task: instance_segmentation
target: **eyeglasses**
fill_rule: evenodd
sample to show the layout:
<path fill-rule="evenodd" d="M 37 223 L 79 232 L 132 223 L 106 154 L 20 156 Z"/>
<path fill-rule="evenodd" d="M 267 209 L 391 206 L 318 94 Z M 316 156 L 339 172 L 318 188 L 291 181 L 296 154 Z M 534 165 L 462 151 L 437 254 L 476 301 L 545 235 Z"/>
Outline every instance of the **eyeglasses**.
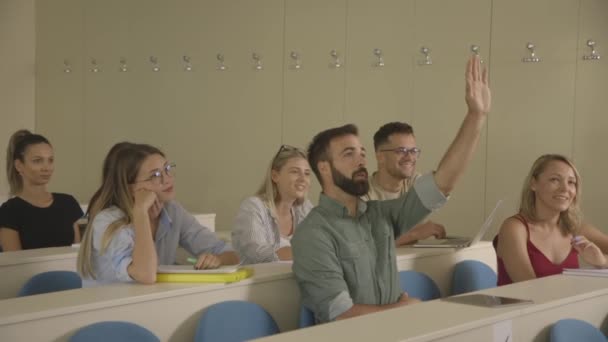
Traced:
<path fill-rule="evenodd" d="M 165 176 L 169 176 L 173 177 L 175 174 L 176 163 L 172 163 L 170 164 L 166 164 L 162 169 L 158 171 L 154 171 L 150 176 L 149 178 L 139 181 L 133 182 L 136 183 L 145 182 L 149 182 L 155 185 L 159 185 L 163 183 L 164 182 L 164 178 Z M 164 170 L 164 175 L 163 173 Z"/>
<path fill-rule="evenodd" d="M 297 150 L 299 149 L 295 147 L 290 145 L 282 144 L 279 149 L 275 155 L 272 160 L 274 164 L 274 162 L 280 154 L 281 152 L 286 151 L 292 151 Z"/>
<path fill-rule="evenodd" d="M 421 149 L 420 149 L 416 147 L 411 148 L 401 147 L 396 147 L 398 148 L 390 149 L 383 149 L 379 151 L 382 152 L 393 152 L 403 157 L 407 155 L 408 153 L 412 156 L 417 157 L 421 154 Z"/>

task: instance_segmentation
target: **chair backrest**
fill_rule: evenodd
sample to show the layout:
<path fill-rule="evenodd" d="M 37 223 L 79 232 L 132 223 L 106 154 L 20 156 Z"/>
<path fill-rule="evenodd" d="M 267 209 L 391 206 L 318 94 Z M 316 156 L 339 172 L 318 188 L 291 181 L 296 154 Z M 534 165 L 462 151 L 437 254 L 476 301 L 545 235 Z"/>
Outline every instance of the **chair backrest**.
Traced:
<path fill-rule="evenodd" d="M 59 291 L 82 288 L 82 280 L 78 274 L 78 273 L 71 271 L 48 271 L 35 275 L 27 281 L 19 291 L 18 296 L 25 296 Z"/>
<path fill-rule="evenodd" d="M 608 341 L 606 337 L 599 329 L 584 321 L 576 319 L 562 319 L 555 323 L 550 329 L 550 336 L 549 341 L 552 342 L 580 341 L 591 342 L 604 342 Z"/>
<path fill-rule="evenodd" d="M 314 313 L 310 310 L 304 306 L 302 305 L 300 310 L 299 323 L 299 328 L 304 328 L 308 327 L 313 326 L 316 324 Z"/>
<path fill-rule="evenodd" d="M 104 322 L 100 322 L 88 325 L 78 330 L 69 340 L 69 342 L 100 342 L 104 341 L 121 342 L 160 342 L 160 339 L 147 329 L 134 323 L 119 321 L 108 321 Z"/>
<path fill-rule="evenodd" d="M 205 310 L 200 319 L 195 336 L 195 341 L 202 342 L 212 342 L 216 341 L 227 342 L 238 342 L 268 336 L 279 332 L 278 326 L 270 314 L 260 306 L 254 303 L 245 301 L 226 301 L 212 305 Z"/>
<path fill-rule="evenodd" d="M 403 291 L 407 292 L 410 297 L 414 297 L 424 301 L 440 298 L 440 292 L 436 284 L 430 277 L 423 273 L 410 270 L 405 271 L 400 271 L 399 273 L 401 288 Z"/>
<path fill-rule="evenodd" d="M 482 262 L 475 260 L 465 260 L 455 264 L 452 280 L 452 285 L 451 294 L 454 295 L 490 288 L 497 286 L 497 275 L 489 266 Z"/>

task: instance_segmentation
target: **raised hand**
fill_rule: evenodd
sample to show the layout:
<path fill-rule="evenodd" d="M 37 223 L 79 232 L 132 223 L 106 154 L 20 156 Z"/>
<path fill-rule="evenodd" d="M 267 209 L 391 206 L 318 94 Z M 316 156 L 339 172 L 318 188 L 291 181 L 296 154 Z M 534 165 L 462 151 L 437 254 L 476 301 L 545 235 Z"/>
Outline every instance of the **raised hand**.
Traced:
<path fill-rule="evenodd" d="M 482 71 L 480 57 L 475 55 L 476 56 L 471 56 L 467 64 L 465 76 L 466 78 L 466 93 L 465 98 L 468 108 L 469 113 L 480 114 L 486 115 L 490 111 L 491 105 L 491 93 L 488 82 L 488 74 L 487 69 L 485 66 Z"/>
<path fill-rule="evenodd" d="M 153 207 L 158 200 L 156 193 L 143 188 L 141 188 L 134 191 L 134 207 L 149 213 L 150 209 Z"/>

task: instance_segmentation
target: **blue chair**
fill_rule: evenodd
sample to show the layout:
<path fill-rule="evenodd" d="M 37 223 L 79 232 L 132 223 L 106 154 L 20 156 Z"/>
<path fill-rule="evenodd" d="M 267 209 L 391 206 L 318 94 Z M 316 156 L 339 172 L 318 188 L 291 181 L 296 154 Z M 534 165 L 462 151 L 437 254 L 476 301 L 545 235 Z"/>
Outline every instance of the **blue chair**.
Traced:
<path fill-rule="evenodd" d="M 584 321 L 576 319 L 562 319 L 555 323 L 550 329 L 549 342 L 567 342 L 574 341 L 597 342 L 607 342 L 608 340 L 604 334 L 599 329 Z"/>
<path fill-rule="evenodd" d="M 313 326 L 316 324 L 314 313 L 310 310 L 304 306 L 302 305 L 300 310 L 299 323 L 299 328 L 304 328 L 308 327 Z"/>
<path fill-rule="evenodd" d="M 453 273 L 451 295 L 455 295 L 479 290 L 496 287 L 497 283 L 497 274 L 486 264 L 476 260 L 465 260 L 456 264 Z"/>
<path fill-rule="evenodd" d="M 88 325 L 78 330 L 68 341 L 71 342 L 101 342 L 105 341 L 122 342 L 160 342 L 160 339 L 147 329 L 139 325 L 133 323 L 120 321 L 107 321 Z"/>
<path fill-rule="evenodd" d="M 82 280 L 76 272 L 68 271 L 48 271 L 35 275 L 26 282 L 20 290 L 18 294 L 19 297 L 52 292 L 74 289 L 82 288 Z"/>
<path fill-rule="evenodd" d="M 403 291 L 407 292 L 410 297 L 414 297 L 424 301 L 440 298 L 440 292 L 436 284 L 430 277 L 423 273 L 415 271 L 408 270 L 406 271 L 400 271 L 399 273 L 401 288 Z"/>
<path fill-rule="evenodd" d="M 270 314 L 260 306 L 254 303 L 245 301 L 225 301 L 210 306 L 201 316 L 197 329 L 195 337 L 195 341 L 202 342 L 237 342 L 249 340 L 279 333 L 278 326 Z"/>

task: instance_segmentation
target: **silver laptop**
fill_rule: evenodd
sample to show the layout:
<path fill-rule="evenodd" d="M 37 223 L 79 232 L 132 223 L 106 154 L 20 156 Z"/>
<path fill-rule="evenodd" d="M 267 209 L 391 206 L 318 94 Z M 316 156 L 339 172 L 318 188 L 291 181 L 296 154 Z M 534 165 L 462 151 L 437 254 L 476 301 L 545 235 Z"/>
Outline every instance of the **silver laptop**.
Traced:
<path fill-rule="evenodd" d="M 502 200 L 499 200 L 490 214 L 487 218 L 474 238 L 456 237 L 449 237 L 445 239 L 432 239 L 420 240 L 411 246 L 413 247 L 426 248 L 461 248 L 468 247 L 475 244 L 479 242 L 491 226 L 493 220 L 498 208 L 499 208 L 502 203 Z"/>

